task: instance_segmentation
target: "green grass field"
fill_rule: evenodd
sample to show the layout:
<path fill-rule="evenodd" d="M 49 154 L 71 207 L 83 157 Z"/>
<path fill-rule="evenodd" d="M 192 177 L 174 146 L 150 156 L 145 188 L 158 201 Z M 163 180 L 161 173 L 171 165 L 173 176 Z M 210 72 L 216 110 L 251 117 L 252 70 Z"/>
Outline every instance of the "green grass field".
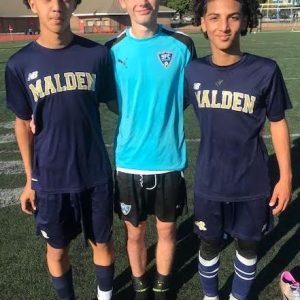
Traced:
<path fill-rule="evenodd" d="M 0 43 L 0 203 L 0 300 L 20 299 L 25 300 L 50 300 L 55 298 L 48 278 L 44 255 L 45 251 L 44 241 L 35 236 L 33 218 L 22 214 L 17 203 L 18 193 L 25 181 L 19 155 L 13 134 L 13 115 L 5 109 L 4 74 L 5 63 L 10 56 L 27 42 L 15 42 L 13 43 Z M 281 299 L 278 285 L 280 272 L 285 269 L 292 270 L 300 281 L 300 229 L 299 225 L 300 217 L 300 101 L 300 33 L 293 32 L 275 33 L 270 32 L 250 35 L 242 39 L 243 50 L 275 59 L 282 69 L 294 108 L 286 113 L 290 126 L 294 176 L 293 183 L 293 201 L 287 210 L 276 219 L 276 227 L 263 241 L 260 251 L 257 279 L 251 291 L 250 300 L 259 299 Z M 176 294 L 173 300 L 197 300 L 203 296 L 198 284 L 197 263 L 198 242 L 192 231 L 192 210 L 193 176 L 199 136 L 199 131 L 192 111 L 189 107 L 186 112 L 186 133 L 188 141 L 189 165 L 186 174 L 188 191 L 189 213 L 178 221 L 178 243 L 174 267 L 174 279 Z M 95 297 L 95 281 L 90 251 L 84 248 L 82 241 L 79 237 L 72 245 L 71 252 L 73 264 L 75 286 L 78 299 L 89 300 Z M 123 224 L 115 217 L 114 228 L 114 237 L 116 257 L 115 299 L 132 299 L 130 284 L 130 274 L 125 249 Z M 229 243 L 222 254 L 220 277 L 220 299 L 227 299 L 230 289 L 233 272 L 232 259 L 234 251 L 233 243 Z M 104 107 L 100 107 L 105 140 L 111 156 L 116 117 Z M 156 235 L 151 220 L 147 236 L 149 259 L 149 272 L 153 273 Z M 208 54 L 208 44 L 200 34 L 192 34 L 199 56 Z M 266 141 L 270 154 L 270 161 L 272 176 L 275 180 L 277 175 L 275 159 L 267 129 Z M 97 41 L 103 42 L 109 37 L 92 37 Z"/>

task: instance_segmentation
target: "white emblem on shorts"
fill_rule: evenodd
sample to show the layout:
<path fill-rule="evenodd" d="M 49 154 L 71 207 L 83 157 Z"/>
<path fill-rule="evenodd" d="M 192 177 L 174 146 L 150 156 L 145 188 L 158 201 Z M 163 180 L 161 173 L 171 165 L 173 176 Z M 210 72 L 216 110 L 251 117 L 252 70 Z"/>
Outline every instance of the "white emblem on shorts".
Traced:
<path fill-rule="evenodd" d="M 262 231 L 260 232 L 265 233 L 267 230 L 267 224 L 264 224 L 262 228 Z"/>
<path fill-rule="evenodd" d="M 41 234 L 42 234 L 44 238 L 49 239 L 49 237 L 45 231 L 41 230 Z"/>
<path fill-rule="evenodd" d="M 201 231 L 207 231 L 206 225 L 205 222 L 201 221 L 196 221 L 195 224 L 199 229 Z"/>
<path fill-rule="evenodd" d="M 121 203 L 121 208 L 123 215 L 126 215 L 124 216 L 128 215 L 131 209 L 131 205 L 128 205 L 124 203 Z"/>

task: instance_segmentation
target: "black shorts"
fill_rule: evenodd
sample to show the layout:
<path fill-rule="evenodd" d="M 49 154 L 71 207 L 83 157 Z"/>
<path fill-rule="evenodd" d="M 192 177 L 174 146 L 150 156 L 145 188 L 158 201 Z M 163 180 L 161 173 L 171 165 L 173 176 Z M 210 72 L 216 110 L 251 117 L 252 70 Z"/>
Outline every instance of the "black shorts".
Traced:
<path fill-rule="evenodd" d="M 182 172 L 178 171 L 152 175 L 146 175 L 130 174 L 117 171 L 115 181 L 115 210 L 123 220 L 131 222 L 134 226 L 138 226 L 139 223 L 146 220 L 148 215 L 155 215 L 161 222 L 175 222 L 178 216 L 180 216 L 185 209 L 186 211 L 186 189 L 185 180 Z"/>
<path fill-rule="evenodd" d="M 37 235 L 42 235 L 51 246 L 55 248 L 64 248 L 83 231 L 85 239 L 94 242 L 101 243 L 105 243 L 109 241 L 112 233 L 113 206 L 112 181 L 78 193 L 73 193 L 55 194 L 38 191 L 36 194 L 37 208 L 35 216 Z"/>

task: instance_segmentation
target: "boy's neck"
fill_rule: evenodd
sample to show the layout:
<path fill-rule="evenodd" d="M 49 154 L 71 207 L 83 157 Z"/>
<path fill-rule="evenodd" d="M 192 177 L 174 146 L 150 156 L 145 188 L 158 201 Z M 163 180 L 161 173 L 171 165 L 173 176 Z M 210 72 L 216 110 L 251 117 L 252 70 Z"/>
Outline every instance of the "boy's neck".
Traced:
<path fill-rule="evenodd" d="M 147 38 L 152 36 L 156 34 L 158 30 L 158 26 L 160 26 L 156 23 L 148 26 L 144 26 L 139 24 L 132 24 L 131 29 L 131 34 L 136 38 Z"/>
<path fill-rule="evenodd" d="M 232 65 L 236 63 L 241 59 L 242 53 L 239 49 L 238 51 L 231 52 L 219 51 L 212 51 L 212 55 L 211 55 L 213 63 L 218 66 L 228 66 Z"/>
<path fill-rule="evenodd" d="M 48 33 L 44 35 L 42 31 L 37 41 L 41 46 L 42 46 L 46 48 L 53 49 L 59 49 L 63 48 L 67 46 L 72 42 L 74 35 L 71 31 L 72 30 L 66 30 L 65 32 L 57 34 L 50 32 L 52 33 L 46 32 Z"/>

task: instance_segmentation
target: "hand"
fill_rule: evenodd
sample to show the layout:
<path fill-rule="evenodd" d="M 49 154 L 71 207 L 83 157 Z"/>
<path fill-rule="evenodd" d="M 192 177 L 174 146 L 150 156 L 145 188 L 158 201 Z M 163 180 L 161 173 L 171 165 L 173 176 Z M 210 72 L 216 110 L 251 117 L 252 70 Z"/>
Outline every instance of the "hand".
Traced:
<path fill-rule="evenodd" d="M 30 128 L 33 134 L 35 134 L 36 130 L 36 128 L 34 120 L 34 116 L 32 115 L 30 123 Z"/>
<path fill-rule="evenodd" d="M 24 213 L 32 215 L 35 210 L 36 210 L 36 206 L 35 191 L 31 189 L 31 188 L 30 184 L 26 184 L 26 185 L 23 190 L 23 191 L 20 196 L 20 198 L 21 208 Z"/>
<path fill-rule="evenodd" d="M 269 204 L 272 208 L 272 212 L 274 216 L 278 215 L 285 210 L 290 201 L 291 197 L 291 182 L 284 182 L 283 180 L 279 180 L 279 182 L 275 185 L 271 199 L 269 203 Z"/>

